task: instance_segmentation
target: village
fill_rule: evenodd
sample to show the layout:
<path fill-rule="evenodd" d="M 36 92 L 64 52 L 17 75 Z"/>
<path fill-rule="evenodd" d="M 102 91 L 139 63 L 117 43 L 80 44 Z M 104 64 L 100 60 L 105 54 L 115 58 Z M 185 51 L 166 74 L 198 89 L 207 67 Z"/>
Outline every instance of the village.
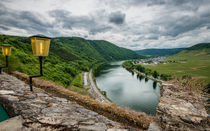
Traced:
<path fill-rule="evenodd" d="M 135 64 L 151 65 L 161 64 L 165 64 L 167 63 L 163 61 L 167 58 L 165 57 L 154 57 L 156 58 L 151 58 L 145 59 L 135 60 L 134 63 Z"/>

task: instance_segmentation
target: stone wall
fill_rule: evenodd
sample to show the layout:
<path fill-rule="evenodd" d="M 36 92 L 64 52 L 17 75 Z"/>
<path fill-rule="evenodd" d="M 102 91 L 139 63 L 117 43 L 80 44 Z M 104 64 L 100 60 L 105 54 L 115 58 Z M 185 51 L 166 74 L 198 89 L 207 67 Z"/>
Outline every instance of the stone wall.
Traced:
<path fill-rule="evenodd" d="M 156 115 L 160 126 L 165 130 L 190 130 L 188 131 L 195 130 L 197 131 L 202 130 L 200 131 L 206 130 L 210 130 L 210 118 L 207 113 L 205 109 L 203 101 L 200 94 L 186 90 L 185 90 L 181 87 L 172 84 L 164 83 L 163 83 L 161 87 L 161 95 L 160 102 L 157 109 Z"/>
<path fill-rule="evenodd" d="M 50 130 L 90 130 L 101 131 L 118 129 L 125 130 L 137 130 L 136 128 L 125 126 L 117 122 L 115 122 L 95 112 L 88 110 L 81 106 L 64 98 L 57 97 L 41 89 L 34 87 L 34 92 L 29 92 L 29 86 L 23 82 L 19 80 L 14 77 L 4 74 L 0 76 L 0 102 L 6 109 L 6 110 L 11 117 L 18 116 L 11 119 L 0 123 L 0 130 L 10 130 L 8 129 L 17 130 Z"/>
<path fill-rule="evenodd" d="M 0 76 L 0 104 L 4 104 L 3 105 L 10 116 L 14 118 L 0 123 L 0 129 L 9 130 L 9 129 L 16 130 L 61 130 L 80 130 L 84 131 L 89 130 L 98 131 L 102 131 L 109 130 L 107 131 L 120 130 L 129 130 L 133 131 L 138 130 L 144 130 L 146 129 L 141 127 L 137 128 L 129 126 L 125 124 L 122 124 L 124 120 L 118 122 L 110 120 L 110 119 L 96 112 L 89 110 L 78 104 L 74 101 L 54 95 L 52 95 L 57 93 L 51 93 L 47 92 L 43 89 L 34 87 L 34 92 L 30 92 L 29 87 L 25 82 L 21 81 L 14 77 L 3 73 Z M 110 105 L 106 105 L 106 103 L 102 103 L 107 106 L 110 107 Z M 141 115 L 136 115 L 141 119 Z M 123 112 L 128 114 L 129 116 L 129 112 Z M 68 97 L 74 97 L 73 95 Z M 77 99 L 77 97 L 74 98 Z"/>
<path fill-rule="evenodd" d="M 143 129 L 148 129 L 150 123 L 154 121 L 154 117 L 146 115 L 146 114 L 142 112 L 138 112 L 121 107 L 116 105 L 112 103 L 103 103 L 91 98 L 90 97 L 81 95 L 75 92 L 73 92 L 63 87 L 52 82 L 40 79 L 36 79 L 36 77 L 33 81 L 34 86 L 38 87 L 45 90 L 45 91 L 49 92 L 54 95 L 64 98 L 69 99 L 67 100 L 73 101 L 80 105 L 81 105 L 87 109 L 94 111 L 114 121 L 116 121 L 132 126 Z M 13 72 L 13 75 L 17 78 L 26 82 L 27 84 L 28 80 L 28 76 L 22 73 L 18 72 Z"/>

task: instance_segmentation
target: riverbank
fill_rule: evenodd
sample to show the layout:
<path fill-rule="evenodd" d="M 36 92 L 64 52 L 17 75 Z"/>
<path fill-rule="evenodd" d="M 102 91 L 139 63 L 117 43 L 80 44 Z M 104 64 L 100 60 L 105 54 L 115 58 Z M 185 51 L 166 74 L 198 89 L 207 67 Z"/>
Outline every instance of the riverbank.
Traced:
<path fill-rule="evenodd" d="M 133 71 L 137 73 L 138 74 L 142 75 L 143 76 L 146 78 L 148 78 L 152 80 L 157 82 L 162 83 L 163 81 L 159 79 L 153 77 L 145 74 L 145 73 L 140 72 L 134 69 Z"/>
<path fill-rule="evenodd" d="M 175 80 L 170 80 L 172 81 L 161 81 L 160 91 L 161 93 L 160 101 L 157 108 L 156 115 L 157 122 L 160 127 L 165 130 L 210 130 L 210 117 L 209 117 L 205 108 L 205 103 L 200 93 L 194 91 L 194 90 L 190 89 L 189 85 L 187 83 L 179 84 L 181 83 Z M 137 71 L 131 67 L 130 70 L 139 73 L 138 71 Z M 145 74 L 140 72 L 140 74 L 145 76 Z"/>
<path fill-rule="evenodd" d="M 88 74 L 89 78 L 88 76 L 90 84 L 90 89 L 88 91 L 94 99 L 95 99 L 101 102 L 111 103 L 110 100 L 107 99 L 101 92 L 100 90 L 99 92 L 99 88 L 98 90 L 97 86 L 94 81 L 92 75 L 93 75 L 92 72 L 92 68 Z"/>

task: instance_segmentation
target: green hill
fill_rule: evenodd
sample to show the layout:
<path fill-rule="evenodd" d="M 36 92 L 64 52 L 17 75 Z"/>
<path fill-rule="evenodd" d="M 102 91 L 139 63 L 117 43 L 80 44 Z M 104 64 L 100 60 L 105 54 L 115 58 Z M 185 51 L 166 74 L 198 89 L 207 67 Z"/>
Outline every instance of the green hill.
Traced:
<path fill-rule="evenodd" d="M 169 74 L 175 77 L 180 77 L 182 78 L 186 76 L 189 76 L 202 83 L 206 83 L 204 84 L 210 83 L 210 43 L 202 43 L 193 46 L 184 50 L 179 53 L 169 57 L 165 60 L 167 63 L 168 64 L 150 65 L 144 66 L 147 68 L 158 71 L 159 74 Z"/>
<path fill-rule="evenodd" d="M 131 59 L 145 58 L 143 57 L 145 56 L 140 55 L 142 56 L 137 55 L 137 53 L 131 50 L 130 50 L 123 48 L 117 46 L 109 42 L 102 40 L 95 40 L 93 41 L 89 41 L 92 46 L 100 53 L 103 58 L 109 61 L 114 60 Z"/>
<path fill-rule="evenodd" d="M 41 78 L 45 79 L 50 80 L 67 87 L 68 85 L 72 84 L 73 79 L 77 77 L 80 73 L 84 71 L 89 71 L 93 67 L 99 63 L 119 60 L 140 58 L 144 58 L 144 56 L 138 54 L 131 50 L 119 47 L 109 42 L 101 40 L 87 40 L 82 38 L 76 37 L 58 37 L 52 39 L 50 49 L 49 56 L 44 58 L 44 64 L 43 66 L 45 75 Z M 12 54 L 9 58 L 9 62 L 10 70 L 17 70 L 26 74 L 30 75 L 39 74 L 39 66 L 38 57 L 34 57 L 32 54 L 32 50 L 29 38 L 25 37 L 12 36 L 4 35 L 0 35 L 0 45 L 4 44 L 8 44 L 12 45 Z M 1 55 L 0 56 L 0 65 L 3 65 L 6 59 Z M 0 54 L 3 52 L 0 49 Z"/>
<path fill-rule="evenodd" d="M 201 44 L 197 44 L 187 49 L 188 50 L 197 50 L 206 49 L 210 48 L 210 43 L 199 43 Z"/>
<path fill-rule="evenodd" d="M 170 56 L 176 54 L 185 49 L 186 48 L 175 48 L 171 49 L 149 49 L 137 50 L 136 52 L 142 55 L 158 56 Z"/>

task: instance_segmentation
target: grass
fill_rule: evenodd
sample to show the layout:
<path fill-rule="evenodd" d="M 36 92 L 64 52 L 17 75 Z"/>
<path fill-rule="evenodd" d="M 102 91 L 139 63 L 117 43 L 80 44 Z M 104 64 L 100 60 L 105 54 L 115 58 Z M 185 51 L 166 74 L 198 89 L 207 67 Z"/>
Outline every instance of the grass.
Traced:
<path fill-rule="evenodd" d="M 165 60 L 165 61 L 169 62 L 167 64 L 151 65 L 142 65 L 146 68 L 148 68 L 152 70 L 156 70 L 159 74 L 169 74 L 173 76 L 178 78 L 182 78 L 184 76 L 190 76 L 194 79 L 202 83 L 207 84 L 210 82 L 210 49 L 203 49 L 201 50 L 189 50 L 183 51 L 175 55 L 170 57 Z"/>
<path fill-rule="evenodd" d="M 82 81 L 83 73 L 78 74 L 73 80 L 72 83 L 68 88 L 70 91 L 73 91 L 78 93 L 82 95 L 90 96 L 90 93 L 86 90 L 88 90 L 88 87 L 84 87 L 82 83 Z"/>
<path fill-rule="evenodd" d="M 82 76 L 83 78 L 82 73 L 81 73 L 77 75 L 73 80 L 71 84 L 72 85 L 80 88 L 84 88 L 82 82 Z"/>
<path fill-rule="evenodd" d="M 76 92 L 82 95 L 90 96 L 90 95 L 86 88 L 80 88 L 75 86 L 71 86 L 68 88 L 71 92 L 72 91 Z"/>

